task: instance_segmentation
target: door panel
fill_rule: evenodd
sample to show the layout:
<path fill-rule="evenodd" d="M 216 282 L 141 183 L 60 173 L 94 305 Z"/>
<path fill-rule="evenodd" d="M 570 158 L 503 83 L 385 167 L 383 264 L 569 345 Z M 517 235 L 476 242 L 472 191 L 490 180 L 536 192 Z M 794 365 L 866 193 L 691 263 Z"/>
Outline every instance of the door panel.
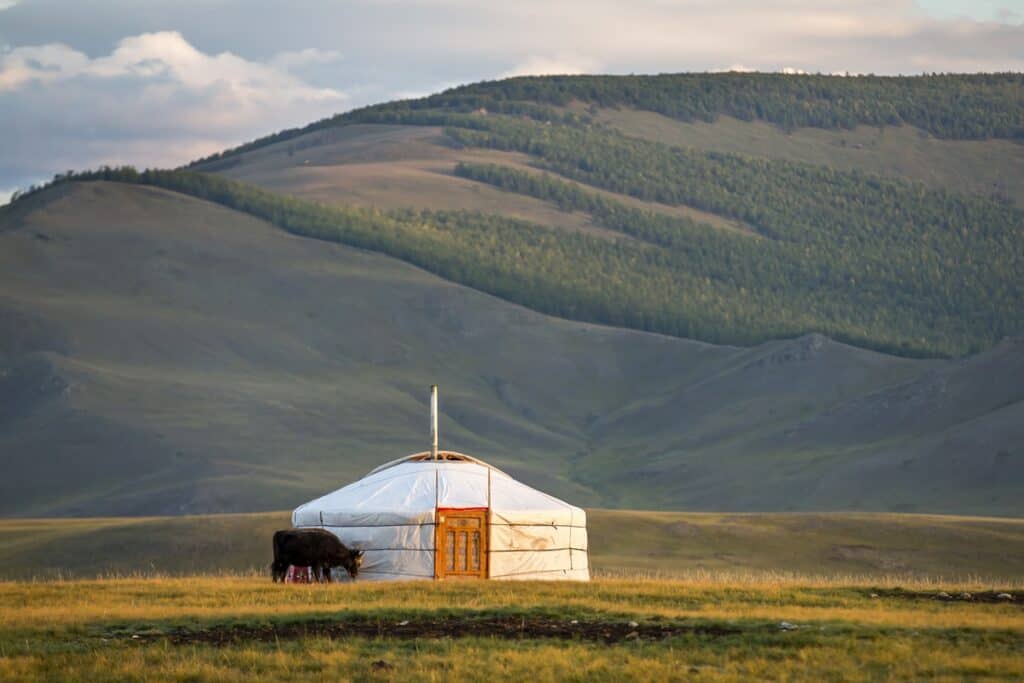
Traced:
<path fill-rule="evenodd" d="M 487 509 L 446 509 L 438 509 L 435 572 L 436 578 L 487 578 Z"/>

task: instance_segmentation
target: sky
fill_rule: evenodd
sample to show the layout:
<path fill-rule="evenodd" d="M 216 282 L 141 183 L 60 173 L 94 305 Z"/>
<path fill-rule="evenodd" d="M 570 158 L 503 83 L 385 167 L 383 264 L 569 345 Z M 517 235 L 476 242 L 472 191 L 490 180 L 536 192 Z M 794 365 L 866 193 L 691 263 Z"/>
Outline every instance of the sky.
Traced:
<path fill-rule="evenodd" d="M 652 73 L 723 70 L 797 70 L 826 73 L 918 74 L 924 72 L 1024 71 L 1024 0 L 517 0 L 511 3 L 482 0 L 211 0 L 0 0 L 0 204 L 15 190 L 67 170 L 130 163 L 140 167 L 176 165 L 284 128 L 298 126 L 357 106 L 432 93 L 459 84 L 516 75 L 563 73 Z"/>

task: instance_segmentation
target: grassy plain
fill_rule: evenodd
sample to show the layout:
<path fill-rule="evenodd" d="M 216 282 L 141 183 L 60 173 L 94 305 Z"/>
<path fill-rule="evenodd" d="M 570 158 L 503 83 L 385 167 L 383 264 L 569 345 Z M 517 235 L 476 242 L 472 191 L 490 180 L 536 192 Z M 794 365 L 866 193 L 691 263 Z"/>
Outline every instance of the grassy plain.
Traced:
<path fill-rule="evenodd" d="M 693 574 L 839 576 L 860 580 L 902 577 L 929 580 L 1007 582 L 1024 575 L 1024 520 L 930 515 L 829 513 L 768 513 L 746 514 L 658 512 L 591 509 L 587 512 L 591 566 L 603 576 L 679 577 Z M 170 517 L 36 520 L 0 520 L 0 579 L 90 578 L 111 575 L 190 575 L 222 572 L 265 573 L 270 557 L 270 538 L 274 530 L 289 526 L 288 513 L 269 513 Z"/>
<path fill-rule="evenodd" d="M 302 585 L 272 585 L 266 571 L 271 531 L 289 524 L 287 513 L 168 517 L 0 521 L 0 577 L 22 579 L 0 581 L 0 680 L 181 681 L 378 680 L 627 680 L 1020 680 L 1024 665 L 1024 520 L 895 514 L 732 514 L 589 510 L 588 523 L 594 581 L 584 584 L 545 582 L 427 582 Z M 1007 590 L 1013 600 L 995 598 Z"/>
<path fill-rule="evenodd" d="M 1014 680 L 1024 676 L 1024 593 L 1016 586 L 1014 601 L 935 600 L 936 591 L 986 590 L 992 586 L 872 582 L 727 575 L 718 577 L 694 576 L 684 580 L 602 579 L 586 584 L 469 582 L 307 586 L 273 585 L 260 576 L 124 579 L 0 584 L 0 679 L 6 680 L 513 680 L 682 680 L 697 675 L 703 680 L 956 680 L 961 679 Z"/>

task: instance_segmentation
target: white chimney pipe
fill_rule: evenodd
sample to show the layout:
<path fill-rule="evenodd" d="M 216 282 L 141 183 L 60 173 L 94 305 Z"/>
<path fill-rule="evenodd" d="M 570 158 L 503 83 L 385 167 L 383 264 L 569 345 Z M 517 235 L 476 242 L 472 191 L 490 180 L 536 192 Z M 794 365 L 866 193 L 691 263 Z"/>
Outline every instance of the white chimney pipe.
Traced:
<path fill-rule="evenodd" d="M 437 385 L 431 385 L 431 456 L 433 460 L 438 460 L 438 389 Z"/>

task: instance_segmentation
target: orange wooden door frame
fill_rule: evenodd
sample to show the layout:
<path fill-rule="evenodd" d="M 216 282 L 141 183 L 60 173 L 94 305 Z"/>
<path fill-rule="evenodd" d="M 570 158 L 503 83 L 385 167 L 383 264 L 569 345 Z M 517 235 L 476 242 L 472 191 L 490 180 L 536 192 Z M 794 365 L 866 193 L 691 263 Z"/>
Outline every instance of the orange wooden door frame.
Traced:
<path fill-rule="evenodd" d="M 435 578 L 489 578 L 489 541 L 488 508 L 438 508 L 435 529 Z"/>

